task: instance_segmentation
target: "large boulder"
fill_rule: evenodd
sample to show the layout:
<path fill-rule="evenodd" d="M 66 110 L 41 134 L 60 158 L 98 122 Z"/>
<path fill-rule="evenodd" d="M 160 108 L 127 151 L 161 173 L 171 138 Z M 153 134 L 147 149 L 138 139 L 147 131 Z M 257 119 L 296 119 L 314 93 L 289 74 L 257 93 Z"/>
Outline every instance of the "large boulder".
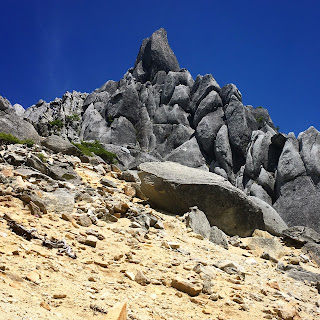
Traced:
<path fill-rule="evenodd" d="M 246 151 L 249 143 L 251 139 L 251 135 L 252 131 L 257 129 L 257 124 L 249 109 L 242 105 L 240 101 L 236 100 L 232 100 L 228 105 L 225 111 L 226 118 L 230 143 L 234 155 L 235 163 L 234 163 L 236 167 L 235 170 L 236 171 L 244 164 L 245 160 Z"/>
<path fill-rule="evenodd" d="M 176 90 L 182 89 L 183 91 L 187 90 L 188 95 L 190 95 L 190 86 L 191 88 L 193 84 L 193 80 L 192 77 L 189 72 L 185 69 L 182 69 L 178 72 L 169 71 L 169 72 L 164 79 L 163 88 L 162 87 L 161 98 L 161 104 L 168 104 L 170 100 L 170 104 L 175 104 L 171 100 L 171 99 L 175 100 L 177 96 L 177 94 Z M 182 94 L 185 95 L 185 93 Z"/>
<path fill-rule="evenodd" d="M 183 165 L 190 167 L 197 168 L 201 167 L 206 170 L 208 170 L 205 159 L 202 154 L 196 139 L 195 137 L 194 137 L 184 143 L 180 146 L 172 151 L 168 156 L 164 157 L 165 160 L 170 161 L 177 162 Z"/>
<path fill-rule="evenodd" d="M 218 132 L 216 137 L 215 144 L 215 154 L 216 158 L 220 165 L 225 171 L 230 179 L 233 177 L 233 168 L 232 155 L 231 148 L 229 143 L 228 130 L 226 125 L 223 125 Z"/>
<path fill-rule="evenodd" d="M 299 147 L 298 142 L 294 137 L 290 137 L 286 142 L 283 149 L 279 159 L 277 170 L 277 182 L 278 188 L 288 182 L 293 180 L 298 177 L 306 174 L 306 170 L 303 162 L 299 153 Z"/>
<path fill-rule="evenodd" d="M 79 155 L 80 153 L 78 149 L 72 144 L 67 140 L 66 140 L 59 136 L 53 135 L 46 138 L 42 141 L 42 145 L 57 153 L 62 152 L 60 153 L 71 155 Z"/>
<path fill-rule="evenodd" d="M 179 84 L 181 85 L 176 86 L 173 93 L 171 98 L 169 104 L 172 105 L 178 104 L 180 106 L 186 111 L 190 110 L 189 109 L 190 99 L 190 88 L 187 86 L 183 85 Z"/>
<path fill-rule="evenodd" d="M 196 110 L 201 101 L 213 90 L 217 91 L 218 92 L 220 91 L 220 87 L 218 83 L 216 81 L 211 74 L 207 74 L 203 76 L 198 75 L 193 85 L 191 92 L 192 96 L 191 111 L 193 114 Z"/>
<path fill-rule="evenodd" d="M 185 126 L 181 124 L 153 124 L 153 132 L 156 138 L 156 150 L 161 156 L 165 157 L 169 155 L 172 151 L 188 141 L 194 132 L 195 131 L 188 126 Z"/>
<path fill-rule="evenodd" d="M 284 184 L 280 189 L 280 196 L 274 204 L 274 208 L 289 227 L 302 225 L 310 227 L 314 229 L 318 232 L 320 232 L 320 222 L 319 218 L 320 204 L 320 191 L 314 184 L 311 178 L 307 176 L 298 176 L 297 178 Z"/>
<path fill-rule="evenodd" d="M 219 95 L 216 91 L 213 90 L 201 101 L 195 112 L 193 122 L 195 128 L 204 116 L 211 112 L 213 112 L 220 107 L 222 107 L 222 103 L 221 99 Z"/>
<path fill-rule="evenodd" d="M 225 105 L 229 103 L 231 99 L 235 99 L 241 102 L 242 100 L 242 95 L 241 93 L 235 85 L 231 83 L 232 84 L 228 84 L 221 88 L 220 95 L 222 99 L 223 105 Z"/>
<path fill-rule="evenodd" d="M 80 134 L 80 140 L 97 140 L 103 143 L 110 143 L 111 137 L 111 130 L 108 126 L 105 120 L 97 110 L 95 109 L 93 104 L 90 105 L 86 110 L 83 115 L 83 119 L 82 126 Z"/>
<path fill-rule="evenodd" d="M 162 105 L 158 108 L 157 109 L 154 116 L 154 123 L 157 124 L 179 124 L 179 123 L 189 126 L 188 115 L 178 104 L 174 105 L 175 106 Z"/>
<path fill-rule="evenodd" d="M 133 85 L 129 85 L 125 84 L 119 89 L 111 97 L 106 106 L 106 111 L 105 118 L 108 123 L 112 123 L 113 120 L 121 116 L 126 117 L 134 126 L 138 122 L 140 113 L 141 104 L 139 100 L 139 96 L 135 86 Z"/>
<path fill-rule="evenodd" d="M 214 112 L 212 112 L 203 117 L 199 123 L 196 129 L 196 136 L 199 144 L 201 148 L 209 158 L 213 159 L 215 155 L 215 150 L 214 146 L 216 137 L 219 130 L 224 124 L 223 118 L 224 113 L 221 107 Z"/>
<path fill-rule="evenodd" d="M 133 76 L 138 80 L 142 82 L 148 81 L 153 79 L 157 72 L 162 70 L 166 72 L 173 71 L 179 71 L 180 69 L 177 59 L 169 45 L 167 38 L 167 33 L 165 29 L 161 28 L 153 33 L 150 38 L 145 38 L 141 46 L 135 63 L 135 67 L 133 72 Z"/>
<path fill-rule="evenodd" d="M 251 141 L 248 147 L 247 153 L 246 157 L 245 172 L 251 179 L 256 179 L 260 173 L 261 167 L 268 168 L 269 147 L 271 143 L 271 138 L 272 136 L 270 132 L 265 133 L 259 130 L 252 132 Z"/>
<path fill-rule="evenodd" d="M 139 176 L 141 180 L 141 190 L 155 206 L 177 214 L 182 214 L 188 211 L 189 207 L 196 206 L 205 213 L 211 225 L 215 225 L 229 235 L 250 236 L 255 228 L 265 229 L 262 212 L 260 208 L 253 203 L 243 192 L 233 186 L 223 178 L 215 174 L 183 166 L 179 164 L 171 162 L 167 162 L 155 163 L 144 163 L 140 165 L 140 169 Z"/>
<path fill-rule="evenodd" d="M 298 139 L 300 146 L 300 150 L 301 157 L 303 161 L 308 174 L 313 180 L 317 185 L 320 181 L 320 132 L 316 129 L 314 127 L 310 127 L 310 128 L 303 132 L 299 134 Z"/>

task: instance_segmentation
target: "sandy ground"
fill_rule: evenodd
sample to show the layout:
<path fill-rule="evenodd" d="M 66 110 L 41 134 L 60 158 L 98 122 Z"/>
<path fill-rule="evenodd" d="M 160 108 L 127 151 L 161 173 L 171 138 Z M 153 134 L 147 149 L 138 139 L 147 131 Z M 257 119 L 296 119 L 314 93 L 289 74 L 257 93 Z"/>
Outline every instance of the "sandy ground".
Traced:
<path fill-rule="evenodd" d="M 41 241 L 36 239 L 28 241 L 9 230 L 6 220 L 0 219 L 0 319 L 9 320 L 26 319 L 103 319 L 107 310 L 117 302 L 127 301 L 128 307 L 129 319 L 145 320 L 150 319 L 203 319 L 207 320 L 220 319 L 246 320 L 253 319 L 315 319 L 320 318 L 319 310 L 316 305 L 319 301 L 319 295 L 316 289 L 309 284 L 293 280 L 278 270 L 275 263 L 259 258 L 262 249 L 249 250 L 231 246 L 227 250 L 208 241 L 191 232 L 178 217 L 166 214 L 139 203 L 138 199 L 125 196 L 122 190 L 127 183 L 113 178 L 109 172 L 106 176 L 118 184 L 119 191 L 109 195 L 127 202 L 130 207 L 138 208 L 162 218 L 165 230 L 151 228 L 146 236 L 137 229 L 130 227 L 131 221 L 126 218 L 121 218 L 116 222 L 110 223 L 99 221 L 99 226 L 81 227 L 61 219 L 61 214 L 48 213 L 40 218 L 33 216 L 21 200 L 11 196 L 0 196 L 0 217 L 6 213 L 28 229 L 36 228 L 39 235 L 47 234 L 48 238 L 65 239 L 77 255 L 77 259 L 72 259 L 64 254 L 59 254 L 57 249 L 49 249 L 41 245 Z M 212 285 L 211 294 L 200 293 L 195 298 L 170 286 L 171 280 L 178 277 L 196 286 L 203 285 L 203 273 L 199 273 L 199 265 L 209 274 Z M 233 261 L 244 269 L 245 278 L 229 274 L 214 266 L 215 262 L 227 259 Z M 104 240 L 99 240 L 95 248 L 78 242 L 78 235 L 84 235 L 89 228 L 104 236 Z M 99 185 L 101 175 L 81 164 L 76 171 L 95 188 Z M 281 256 L 280 260 L 286 263 L 302 253 L 298 250 L 282 246 Z M 320 269 L 312 261 L 300 263 L 303 267 L 318 273 Z M 133 279 L 140 270 L 149 283 L 143 286 Z M 172 241 L 177 249 L 169 247 Z M 108 201 L 102 197 L 100 204 Z M 84 205 L 83 201 L 74 207 Z M 241 239 L 245 243 L 251 239 Z"/>

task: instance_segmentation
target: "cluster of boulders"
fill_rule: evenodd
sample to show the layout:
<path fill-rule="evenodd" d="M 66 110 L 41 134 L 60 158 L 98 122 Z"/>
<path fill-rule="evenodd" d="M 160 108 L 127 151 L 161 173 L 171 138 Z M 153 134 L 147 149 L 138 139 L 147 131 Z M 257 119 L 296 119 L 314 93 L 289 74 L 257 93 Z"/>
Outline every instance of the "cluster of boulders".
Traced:
<path fill-rule="evenodd" d="M 186 69 L 181 69 L 177 60 L 167 41 L 167 35 L 165 29 L 160 29 L 144 40 L 139 51 L 134 67 L 129 70 L 120 81 L 108 81 L 101 87 L 90 94 L 75 92 L 65 94 L 62 99 L 56 99 L 49 103 L 41 100 L 23 113 L 17 105 L 13 106 L 5 99 L 1 99 L 0 106 L 1 114 L 0 119 L 1 131 L 12 132 L 18 136 L 24 135 L 39 140 L 37 132 L 42 136 L 57 134 L 70 141 L 91 140 L 98 140 L 109 150 L 117 154 L 119 166 L 124 169 L 136 169 L 140 163 L 169 161 L 215 173 L 224 178 L 247 195 L 256 197 L 268 204 L 270 209 L 274 208 L 289 226 L 302 225 L 309 226 L 320 232 L 320 223 L 318 217 L 320 206 L 319 182 L 320 178 L 320 133 L 312 126 L 296 138 L 293 132 L 287 135 L 277 132 L 267 110 L 261 107 L 255 107 L 242 105 L 242 95 L 234 83 L 220 87 L 212 75 L 197 76 L 195 81 Z M 30 123 L 36 128 L 36 132 Z M 234 221 L 230 225 L 238 223 Z"/>

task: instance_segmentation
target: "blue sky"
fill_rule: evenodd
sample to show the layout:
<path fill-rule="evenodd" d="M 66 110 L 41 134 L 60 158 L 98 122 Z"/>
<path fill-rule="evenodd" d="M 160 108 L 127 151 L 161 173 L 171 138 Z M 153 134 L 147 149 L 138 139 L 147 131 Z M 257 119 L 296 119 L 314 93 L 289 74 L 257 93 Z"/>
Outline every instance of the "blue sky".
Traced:
<path fill-rule="evenodd" d="M 177 57 L 181 68 L 187 68 L 195 78 L 199 74 L 212 73 L 220 85 L 235 83 L 242 93 L 244 104 L 267 107 L 275 125 L 280 125 L 280 131 L 287 133 L 292 130 L 297 134 L 312 125 L 320 131 L 320 104 L 317 98 L 320 86 L 320 1 L 270 0 L 212 1 L 118 1 L 24 0 L 2 0 L 1 4 L 0 35 L 1 42 L 0 59 L 0 95 L 7 97 L 13 103 L 19 103 L 26 108 L 41 99 L 48 101 L 61 96 L 67 91 L 91 92 L 109 79 L 120 80 L 127 69 L 133 66 L 142 40 L 161 27 L 167 29 L 169 42 Z"/>

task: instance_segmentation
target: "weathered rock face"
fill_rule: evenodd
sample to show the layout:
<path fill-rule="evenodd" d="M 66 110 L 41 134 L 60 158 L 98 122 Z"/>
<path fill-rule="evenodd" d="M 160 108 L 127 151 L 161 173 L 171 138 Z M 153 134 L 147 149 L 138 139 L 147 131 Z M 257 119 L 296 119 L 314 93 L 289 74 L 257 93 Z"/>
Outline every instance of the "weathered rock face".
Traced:
<path fill-rule="evenodd" d="M 300 176 L 280 187 L 280 196 L 274 204 L 274 207 L 281 217 L 288 225 L 290 227 L 299 225 L 310 226 L 318 232 L 320 232 L 319 210 L 320 206 L 320 193 L 318 188 L 314 184 L 311 178 L 306 176 Z"/>
<path fill-rule="evenodd" d="M 153 33 L 151 37 L 144 40 L 142 44 L 136 60 L 135 67 L 133 74 L 138 80 L 145 81 L 152 80 L 158 71 L 163 71 L 167 72 L 172 71 L 179 71 L 180 69 L 178 61 L 168 43 L 166 31 L 162 28 L 157 31 Z"/>
<path fill-rule="evenodd" d="M 120 81 L 108 81 L 89 95 L 73 91 L 49 103 L 42 100 L 25 111 L 23 116 L 34 125 L 40 136 L 60 135 L 63 139 L 77 142 L 81 140 L 98 140 L 118 155 L 119 167 L 126 169 L 136 168 L 140 163 L 147 161 L 173 161 L 187 166 L 211 171 L 225 178 L 248 195 L 255 196 L 275 207 L 285 222 L 290 226 L 296 223 L 308 225 L 317 228 L 313 223 L 318 220 L 320 177 L 320 134 L 313 126 L 299 135 L 297 140 L 293 134 L 288 135 L 277 133 L 267 110 L 261 107 L 243 106 L 241 93 L 233 83 L 221 87 L 211 74 L 197 76 L 195 81 L 186 69 L 180 69 L 177 59 L 168 43 L 166 31 L 161 28 L 143 41 L 133 69 L 129 69 Z M 18 106 L 11 106 L 10 102 L 0 97 L 0 110 L 6 114 L 22 114 L 23 110 Z M 302 210 L 304 216 L 299 215 L 297 210 L 293 210 L 293 202 Z M 8 116 L 0 117 L 0 124 L 8 121 Z M 10 127 L 6 123 L 7 132 L 16 128 Z M 29 125 L 24 122 L 21 128 Z"/>
<path fill-rule="evenodd" d="M 140 165 L 140 169 L 139 176 L 141 180 L 141 190 L 149 199 L 154 205 L 174 213 L 182 214 L 188 211 L 189 207 L 196 206 L 205 213 L 211 225 L 215 225 L 230 235 L 237 235 L 244 236 L 251 235 L 255 228 L 265 229 L 261 210 L 242 192 L 233 186 L 223 178 L 217 175 L 200 170 L 189 168 L 173 162 L 164 162 L 162 163 L 145 163 Z"/>
<path fill-rule="evenodd" d="M 74 91 L 72 93 L 66 92 L 62 98 L 57 98 L 49 104 L 42 100 L 27 109 L 24 114 L 24 118 L 31 122 L 35 127 L 41 136 L 48 136 L 53 134 L 60 135 L 65 139 L 76 141 L 78 141 L 81 129 L 82 121 L 82 107 L 87 94 Z"/>
<path fill-rule="evenodd" d="M 15 136 L 19 139 L 22 140 L 26 139 L 30 139 L 37 143 L 41 140 L 41 138 L 33 126 L 33 125 L 19 117 L 15 112 L 7 108 L 6 111 L 0 111 L 0 132 L 11 134 Z"/>

